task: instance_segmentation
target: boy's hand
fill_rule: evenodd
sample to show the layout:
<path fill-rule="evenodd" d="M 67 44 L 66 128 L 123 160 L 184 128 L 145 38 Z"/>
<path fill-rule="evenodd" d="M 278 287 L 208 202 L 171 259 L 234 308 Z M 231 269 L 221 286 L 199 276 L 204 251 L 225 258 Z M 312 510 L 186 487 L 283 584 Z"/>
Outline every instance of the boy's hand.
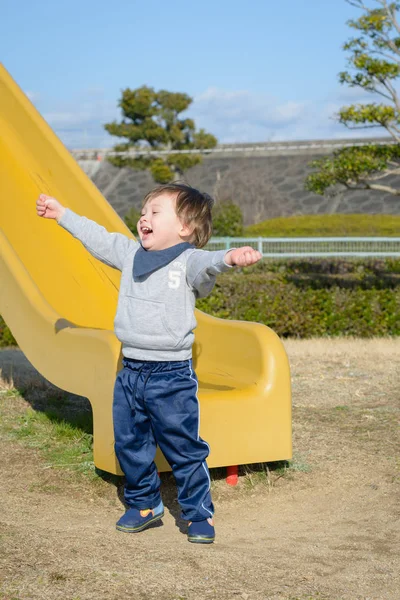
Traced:
<path fill-rule="evenodd" d="M 50 196 L 44 195 L 46 194 L 41 194 L 36 202 L 37 215 L 46 218 L 55 219 L 59 221 L 63 215 L 65 211 L 65 207 L 60 204 L 56 199 Z"/>
<path fill-rule="evenodd" d="M 248 247 L 242 247 L 229 251 L 225 256 L 225 261 L 228 265 L 235 266 L 243 266 L 241 267 L 249 266 L 258 262 L 262 258 L 262 254 L 251 247 L 247 246 Z"/>

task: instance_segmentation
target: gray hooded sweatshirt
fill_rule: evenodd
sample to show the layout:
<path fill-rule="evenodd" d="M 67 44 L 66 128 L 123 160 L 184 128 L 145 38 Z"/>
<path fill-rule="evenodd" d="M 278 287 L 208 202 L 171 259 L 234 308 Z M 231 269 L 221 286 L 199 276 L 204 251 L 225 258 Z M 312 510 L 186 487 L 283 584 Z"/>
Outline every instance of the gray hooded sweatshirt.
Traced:
<path fill-rule="evenodd" d="M 212 252 L 191 248 L 185 250 L 175 260 L 146 276 L 133 278 L 133 259 L 141 244 L 120 233 L 109 233 L 105 228 L 67 208 L 64 214 L 58 223 L 80 241 L 91 254 L 102 262 L 122 272 L 116 315 L 114 321 L 115 334 L 122 343 L 122 352 L 125 357 L 146 361 L 180 361 L 192 358 L 193 332 L 197 324 L 194 314 L 195 300 L 208 295 L 214 286 L 217 274 L 232 268 L 224 262 L 226 250 Z"/>

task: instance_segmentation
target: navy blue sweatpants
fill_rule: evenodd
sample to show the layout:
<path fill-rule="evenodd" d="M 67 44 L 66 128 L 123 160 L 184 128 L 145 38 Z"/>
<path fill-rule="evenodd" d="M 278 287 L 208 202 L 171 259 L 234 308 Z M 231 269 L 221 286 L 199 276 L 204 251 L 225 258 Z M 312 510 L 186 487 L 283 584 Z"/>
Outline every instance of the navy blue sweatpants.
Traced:
<path fill-rule="evenodd" d="M 209 453 L 209 445 L 199 437 L 199 404 L 197 396 L 198 384 L 191 360 L 166 362 L 144 362 L 123 358 L 123 368 L 117 375 L 114 391 L 113 416 L 116 454 L 126 477 L 125 500 L 128 505 L 140 509 L 155 508 L 160 502 L 160 481 L 154 459 L 157 445 L 159 446 L 171 467 L 176 480 L 178 491 L 178 498 L 182 511 L 182 516 L 185 520 L 200 521 L 212 516 L 214 510 L 210 493 L 210 478 L 208 468 L 205 461 Z"/>

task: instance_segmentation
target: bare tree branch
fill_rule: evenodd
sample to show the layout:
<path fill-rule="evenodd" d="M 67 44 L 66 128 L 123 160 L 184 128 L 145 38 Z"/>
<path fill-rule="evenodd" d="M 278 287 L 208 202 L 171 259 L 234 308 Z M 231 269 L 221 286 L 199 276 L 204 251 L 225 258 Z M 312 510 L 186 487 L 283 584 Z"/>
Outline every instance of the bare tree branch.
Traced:
<path fill-rule="evenodd" d="M 347 189 L 352 190 L 367 190 L 367 189 L 371 190 L 382 191 L 390 194 L 396 196 L 400 196 L 400 190 L 392 187 L 379 184 L 370 183 L 367 181 L 360 181 L 359 182 L 352 184 L 348 182 L 341 182 Z"/>
<path fill-rule="evenodd" d="M 400 26 L 396 18 L 395 12 L 394 11 L 392 12 L 389 7 L 386 0 L 383 0 L 383 5 L 386 10 L 393 25 L 398 33 L 400 34 Z"/>
<path fill-rule="evenodd" d="M 395 140 L 399 143 L 400 143 L 400 137 L 398 134 L 396 129 L 390 125 L 388 125 L 384 127 L 386 128 L 386 129 Z"/>
<path fill-rule="evenodd" d="M 392 96 L 385 93 L 381 91 L 376 87 L 374 87 L 369 90 L 370 92 L 376 93 L 380 95 L 390 101 L 394 101 L 393 100 Z M 384 85 L 385 88 L 386 86 L 381 81 L 377 80 L 379 84 Z M 368 88 L 363 88 L 366 89 Z"/>
<path fill-rule="evenodd" d="M 398 112 L 400 112 L 400 104 L 398 95 L 395 88 L 389 80 L 383 80 L 381 82 L 388 91 L 391 97 L 390 99 L 394 102 L 395 105 Z"/>
<path fill-rule="evenodd" d="M 369 10 L 364 4 L 361 0 L 346 0 L 347 3 L 357 8 L 360 8 L 365 10 Z"/>
<path fill-rule="evenodd" d="M 393 56 L 394 55 L 386 54 L 383 50 L 373 49 L 371 47 L 370 54 L 373 55 L 377 54 L 390 61 L 394 61 L 400 64 L 400 60 Z M 400 58 L 400 48 L 398 51 L 396 47 L 396 52 L 399 56 Z"/>
<path fill-rule="evenodd" d="M 374 38 L 374 42 L 379 41 L 385 44 L 387 44 L 394 54 L 399 55 L 400 55 L 400 49 L 396 46 L 391 38 L 386 33 L 381 32 L 377 33 L 376 32 L 376 37 Z M 394 60 L 394 56 L 389 56 L 390 60 Z M 374 50 L 374 52 L 379 52 L 376 50 Z"/>
<path fill-rule="evenodd" d="M 386 192 L 392 195 L 396 196 L 400 196 L 400 189 L 396 189 L 390 186 L 388 186 L 377 184 L 370 184 L 366 181 L 366 189 L 374 190 L 379 191 Z"/>
<path fill-rule="evenodd" d="M 393 53 L 399 56 L 400 56 L 400 50 L 393 42 L 388 36 L 381 36 L 381 38 L 384 42 L 388 43 L 387 44 L 391 49 Z M 394 57 L 389 57 L 392 59 L 390 60 L 395 60 Z"/>
<path fill-rule="evenodd" d="M 365 91 L 375 94 L 375 93 L 380 95 L 386 99 L 395 102 L 395 97 L 397 100 L 397 94 L 393 87 L 394 98 L 391 91 L 385 84 L 385 82 L 375 77 L 376 83 L 372 83 L 368 86 L 361 83 L 349 83 L 350 87 L 359 87 Z M 388 90 L 389 94 L 382 91 L 376 86 L 381 85 Z"/>
<path fill-rule="evenodd" d="M 384 171 L 380 172 L 375 175 L 368 175 L 368 180 L 371 181 L 378 181 L 392 175 L 395 175 L 400 174 L 400 168 L 395 168 L 397 169 L 387 169 Z M 399 167 L 399 165 L 396 166 Z"/>

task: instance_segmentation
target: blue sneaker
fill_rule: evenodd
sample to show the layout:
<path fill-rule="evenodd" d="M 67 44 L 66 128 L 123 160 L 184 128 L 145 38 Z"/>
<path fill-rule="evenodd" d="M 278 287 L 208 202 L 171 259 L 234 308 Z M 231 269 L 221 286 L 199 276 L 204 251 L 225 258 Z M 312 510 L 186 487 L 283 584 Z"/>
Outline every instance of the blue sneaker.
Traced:
<path fill-rule="evenodd" d="M 144 509 L 140 510 L 135 508 L 130 508 L 119 520 L 116 524 L 116 529 L 122 531 L 132 533 L 140 532 L 153 523 L 161 519 L 164 515 L 164 507 L 162 501 L 161 501 L 158 506 L 153 509 Z"/>
<path fill-rule="evenodd" d="M 213 520 L 211 518 L 196 522 L 189 522 L 188 533 L 188 541 L 193 543 L 210 544 L 214 542 L 215 536 L 215 532 L 213 524 Z"/>

